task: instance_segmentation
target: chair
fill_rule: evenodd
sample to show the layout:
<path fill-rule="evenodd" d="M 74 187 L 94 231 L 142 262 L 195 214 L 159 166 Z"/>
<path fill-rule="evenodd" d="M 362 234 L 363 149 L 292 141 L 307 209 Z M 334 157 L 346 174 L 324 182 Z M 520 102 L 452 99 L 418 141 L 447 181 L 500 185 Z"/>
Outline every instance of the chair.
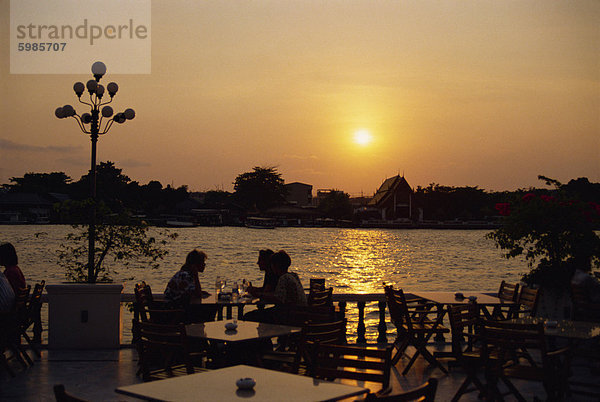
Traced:
<path fill-rule="evenodd" d="M 56 402 L 87 402 L 86 400 L 76 397 L 73 395 L 69 393 L 67 393 L 63 384 L 58 384 L 53 387 L 56 400 Z"/>
<path fill-rule="evenodd" d="M 45 286 L 45 282 L 43 279 L 40 283 L 35 285 L 33 292 L 29 298 L 26 305 L 17 315 L 20 335 L 25 339 L 38 358 L 41 354 L 35 342 L 30 337 L 27 332 L 31 326 L 39 322 L 40 318 L 42 303 L 42 294 Z M 35 326 L 34 331 L 35 333 Z"/>
<path fill-rule="evenodd" d="M 452 401 L 458 401 L 462 395 L 474 391 L 485 393 L 485 386 L 476 375 L 481 371 L 483 364 L 479 350 L 474 349 L 477 337 L 474 330 L 479 320 L 479 307 L 474 303 L 460 305 L 452 305 L 448 307 L 448 315 L 451 328 L 452 338 L 452 354 L 458 363 L 465 371 L 466 377 L 452 399 Z M 475 386 L 475 388 L 468 389 L 472 382 Z"/>
<path fill-rule="evenodd" d="M 500 287 L 498 291 L 497 297 L 502 301 L 510 303 L 516 303 L 519 293 L 519 284 L 512 284 L 505 282 L 507 281 L 502 280 Z M 503 320 L 511 318 L 514 312 L 515 307 L 513 305 L 508 307 L 498 306 L 494 307 L 490 317 L 487 313 L 486 318 L 490 319 Z M 486 313 L 488 311 L 483 308 L 482 312 Z"/>
<path fill-rule="evenodd" d="M 148 309 L 162 309 L 166 308 L 165 303 L 156 303 L 153 298 L 151 287 L 145 283 L 145 280 L 134 285 L 134 291 L 135 297 L 134 310 L 135 316 L 134 318 L 139 316 L 141 321 L 145 322 L 149 321 L 149 316 Z"/>
<path fill-rule="evenodd" d="M 289 351 L 280 352 L 276 351 L 264 353 L 261 357 L 261 363 L 268 368 L 272 368 L 297 374 L 301 371 L 305 373 L 309 366 L 310 368 L 311 350 L 306 346 L 314 343 L 345 345 L 346 323 L 346 319 L 327 323 L 318 323 L 306 322 L 303 326 L 297 342 L 293 343 Z"/>
<path fill-rule="evenodd" d="M 325 290 L 318 290 L 311 288 L 307 301 L 308 306 L 314 307 L 329 306 L 333 305 L 332 302 L 332 296 L 333 288 L 331 287 Z"/>
<path fill-rule="evenodd" d="M 426 348 L 427 343 L 433 335 L 448 333 L 450 330 L 442 325 L 443 313 L 441 306 L 434 304 L 424 304 L 418 301 L 410 307 L 407 302 L 402 289 L 395 290 L 392 286 L 384 286 L 385 293 L 391 320 L 396 327 L 397 331 L 397 336 L 392 346 L 398 349 L 392 360 L 392 364 L 395 365 L 405 352 L 409 346 L 413 346 L 416 350 L 402 374 L 406 375 L 420 354 L 432 365 L 447 373 L 447 371 L 434 356 Z M 432 315 L 436 315 L 434 319 L 429 318 Z"/>
<path fill-rule="evenodd" d="M 15 300 L 13 309 L 14 311 L 14 322 L 10 323 L 11 339 L 9 339 L 10 347 L 13 351 L 18 352 L 14 355 L 26 369 L 27 365 L 33 365 L 33 362 L 21 344 L 21 323 L 28 318 L 28 302 L 31 286 L 27 284 L 27 287 L 18 289 L 15 293 Z M 27 364 L 23 364 L 25 360 Z"/>
<path fill-rule="evenodd" d="M 600 304 L 591 302 L 588 295 L 588 289 L 582 285 L 571 284 L 572 301 L 573 307 L 572 315 L 573 319 L 577 321 L 600 322 Z"/>
<path fill-rule="evenodd" d="M 518 307 L 513 311 L 513 315 L 509 318 L 519 318 L 522 314 L 526 314 L 530 316 L 535 316 L 537 309 L 539 290 L 524 286 L 520 291 L 517 300 Z"/>
<path fill-rule="evenodd" d="M 429 380 L 420 386 L 404 393 L 379 395 L 370 393 L 366 396 L 365 401 L 370 402 L 405 402 L 409 401 L 430 402 L 434 402 L 438 383 L 437 378 L 430 378 Z"/>
<path fill-rule="evenodd" d="M 481 323 L 481 357 L 484 365 L 487 382 L 486 397 L 491 400 L 502 399 L 502 395 L 497 387 L 498 380 L 502 381 L 519 401 L 526 401 L 510 380 L 512 378 L 528 381 L 535 381 L 542 382 L 547 394 L 547 400 L 563 400 L 570 369 L 568 362 L 568 347 L 553 351 L 547 351 L 543 323 L 531 324 L 519 324 L 488 320 Z M 539 364 L 533 365 L 526 359 L 519 358 L 522 350 L 538 350 L 541 361 Z"/>
<path fill-rule="evenodd" d="M 335 321 L 335 309 L 333 305 L 327 306 L 304 306 L 291 305 L 287 306 L 281 306 L 278 312 L 277 322 L 286 325 L 301 327 L 307 322 L 318 323 L 326 323 Z"/>
<path fill-rule="evenodd" d="M 377 382 L 382 384 L 382 388 L 380 392 L 387 391 L 389 386 L 391 365 L 391 356 L 392 348 L 391 346 L 381 349 L 357 346 L 339 345 L 315 343 L 310 343 L 307 345 L 312 351 L 311 366 L 309 369 L 312 377 L 329 380 L 336 379 L 351 379 L 361 381 Z"/>
<path fill-rule="evenodd" d="M 184 324 L 168 325 L 137 321 L 133 320 L 139 335 L 139 341 L 137 347 L 141 369 L 142 377 L 144 381 L 150 381 L 194 373 L 194 372 L 207 370 L 199 366 L 195 366 L 192 359 L 196 356 L 204 357 L 206 354 L 203 352 L 196 354 L 191 353 L 190 350 Z"/>
<path fill-rule="evenodd" d="M 313 290 L 317 290 L 321 291 L 325 290 L 325 278 L 310 278 L 309 283 L 309 287 L 311 291 Z"/>

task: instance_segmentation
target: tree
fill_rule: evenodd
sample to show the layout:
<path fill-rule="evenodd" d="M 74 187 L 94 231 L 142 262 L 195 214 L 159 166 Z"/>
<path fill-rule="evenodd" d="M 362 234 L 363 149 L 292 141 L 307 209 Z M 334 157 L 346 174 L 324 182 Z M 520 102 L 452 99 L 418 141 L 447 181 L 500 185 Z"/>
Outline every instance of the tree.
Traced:
<path fill-rule="evenodd" d="M 234 183 L 234 196 L 237 201 L 247 209 L 257 208 L 261 213 L 267 209 L 284 203 L 287 192 L 284 186 L 284 181 L 275 167 L 254 167 L 252 172 L 243 173 L 237 176 Z"/>
<path fill-rule="evenodd" d="M 331 190 L 320 202 L 318 208 L 327 218 L 332 218 L 336 220 L 343 219 L 352 219 L 353 208 L 350 202 L 350 196 L 342 191 L 336 190 Z"/>
<path fill-rule="evenodd" d="M 505 258 L 513 258 L 524 254 L 531 271 L 523 276 L 525 283 L 541 285 L 561 292 L 568 289 L 571 277 L 575 268 L 600 264 L 600 238 L 594 230 L 600 222 L 600 205 L 593 202 L 584 202 L 571 196 L 559 182 L 541 176 L 539 177 L 557 188 L 551 192 L 529 192 L 521 196 L 516 195 L 514 201 L 496 204 L 496 208 L 504 218 L 502 226 L 488 235 L 501 249 L 506 250 Z"/>
<path fill-rule="evenodd" d="M 12 177 L 9 179 L 13 184 L 5 186 L 14 192 L 33 193 L 41 193 L 41 194 L 54 192 L 59 193 L 66 193 L 68 186 L 72 179 L 63 172 L 53 172 L 51 173 L 27 173 L 22 177 Z"/>
<path fill-rule="evenodd" d="M 96 225 L 96 238 L 94 254 L 93 281 L 88 281 L 88 230 L 87 225 L 72 225 L 76 231 L 66 235 L 65 242 L 61 244 L 57 253 L 58 257 L 58 264 L 64 268 L 66 278 L 78 282 L 112 281 L 111 274 L 118 272 L 115 267 L 109 268 L 105 265 L 106 260 L 110 259 L 115 263 L 127 266 L 133 260 L 146 262 L 150 268 L 158 268 L 160 262 L 168 252 L 165 247 L 169 239 L 175 239 L 178 234 L 165 231 L 158 231 L 158 237 L 148 235 L 149 227 L 144 221 L 134 220 L 123 214 L 118 214 L 101 213 L 103 221 Z"/>

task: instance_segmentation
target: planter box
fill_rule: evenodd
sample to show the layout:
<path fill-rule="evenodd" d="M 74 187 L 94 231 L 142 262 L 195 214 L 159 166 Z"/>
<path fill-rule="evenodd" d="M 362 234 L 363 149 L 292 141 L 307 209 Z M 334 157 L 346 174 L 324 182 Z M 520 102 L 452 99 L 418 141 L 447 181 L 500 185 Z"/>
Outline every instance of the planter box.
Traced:
<path fill-rule="evenodd" d="M 107 349 L 120 347 L 122 327 L 121 316 L 121 294 L 123 289 L 123 285 L 107 284 L 74 284 L 46 285 L 48 296 L 48 349 Z"/>

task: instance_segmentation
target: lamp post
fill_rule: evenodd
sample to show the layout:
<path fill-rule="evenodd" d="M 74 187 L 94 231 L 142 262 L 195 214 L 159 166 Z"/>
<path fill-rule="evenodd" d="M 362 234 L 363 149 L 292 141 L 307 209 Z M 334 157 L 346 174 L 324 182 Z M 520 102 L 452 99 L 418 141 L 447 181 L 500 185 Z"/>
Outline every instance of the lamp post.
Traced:
<path fill-rule="evenodd" d="M 55 110 L 55 115 L 58 119 L 73 117 L 77 122 L 82 132 L 90 135 L 92 146 L 91 145 L 90 193 L 92 201 L 89 226 L 88 275 L 88 283 L 94 283 L 96 278 L 94 272 L 95 258 L 95 250 L 96 202 L 96 152 L 98 137 L 107 133 L 115 122 L 121 124 L 135 117 L 135 111 L 130 108 L 113 116 L 113 108 L 106 105 L 111 103 L 118 90 L 118 85 L 112 81 L 106 87 L 110 100 L 102 102 L 106 90 L 99 82 L 106 72 L 106 65 L 99 61 L 93 64 L 91 69 L 94 79 L 90 79 L 85 85 L 81 82 L 75 82 L 73 89 L 78 98 L 79 102 L 90 107 L 90 113 L 85 113 L 78 115 L 73 106 L 67 104 Z M 81 99 L 86 89 L 89 95 L 89 102 Z M 101 126 L 105 121 L 104 127 Z"/>

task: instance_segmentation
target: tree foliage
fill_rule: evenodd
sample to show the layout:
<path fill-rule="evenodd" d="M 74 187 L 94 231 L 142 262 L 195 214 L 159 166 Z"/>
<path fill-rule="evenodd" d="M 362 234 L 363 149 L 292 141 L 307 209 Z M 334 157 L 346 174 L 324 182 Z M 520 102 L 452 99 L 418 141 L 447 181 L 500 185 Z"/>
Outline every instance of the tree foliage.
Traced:
<path fill-rule="evenodd" d="M 502 249 L 506 251 L 505 258 L 512 258 L 523 255 L 527 261 L 531 271 L 523 276 L 523 280 L 530 284 L 537 284 L 552 287 L 560 291 L 564 290 L 568 285 L 574 269 L 578 267 L 589 268 L 591 264 L 600 265 L 600 239 L 594 230 L 600 221 L 600 205 L 593 202 L 586 202 L 572 197 L 565 187 L 557 181 L 543 177 L 539 177 L 557 188 L 553 192 L 545 191 L 529 192 L 515 197 L 511 202 L 499 203 L 496 208 L 504 218 L 502 227 L 487 235 Z"/>
<path fill-rule="evenodd" d="M 325 217 L 337 220 L 344 219 L 352 219 L 353 212 L 353 208 L 350 202 L 350 196 L 342 191 L 336 190 L 331 190 L 320 202 L 318 208 L 323 214 Z"/>
<path fill-rule="evenodd" d="M 93 282 L 100 281 L 112 281 L 112 274 L 117 273 L 117 267 L 127 266 L 133 261 L 144 263 L 151 268 L 157 268 L 164 257 L 168 252 L 166 248 L 168 241 L 177 238 L 177 233 L 171 233 L 166 230 L 154 231 L 158 234 L 152 237 L 149 233 L 149 227 L 145 222 L 132 219 L 126 215 L 104 215 L 103 221 L 96 225 L 96 236 L 94 256 Z M 64 268 L 66 278 L 76 282 L 88 282 L 88 242 L 89 236 L 88 225 L 76 224 L 72 228 L 76 230 L 66 235 L 65 240 L 60 246 L 57 252 L 58 258 L 58 264 Z M 109 261 L 113 262 L 113 266 L 106 266 Z"/>
<path fill-rule="evenodd" d="M 285 200 L 286 190 L 284 186 L 284 181 L 275 167 L 254 167 L 252 172 L 246 172 L 237 176 L 234 182 L 234 196 L 238 203 L 250 210 L 255 208 L 262 213 L 269 208 L 283 204 Z"/>

